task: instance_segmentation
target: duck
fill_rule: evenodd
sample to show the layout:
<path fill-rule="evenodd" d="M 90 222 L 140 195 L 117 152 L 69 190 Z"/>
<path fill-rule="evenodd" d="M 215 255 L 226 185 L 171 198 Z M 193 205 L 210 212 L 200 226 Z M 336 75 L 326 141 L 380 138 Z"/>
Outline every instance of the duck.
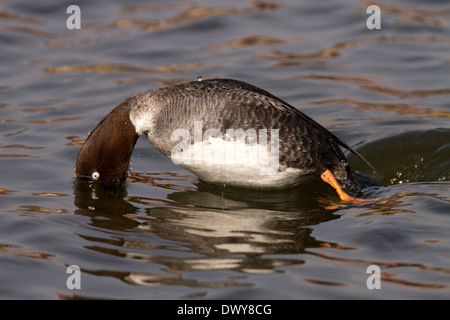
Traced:
<path fill-rule="evenodd" d="M 150 90 L 128 97 L 103 118 L 89 134 L 78 153 L 75 168 L 75 178 L 92 182 L 103 181 L 121 182 L 127 177 L 132 153 L 138 138 L 144 135 L 154 147 L 173 161 L 196 175 L 203 182 L 249 189 L 278 190 L 294 186 L 311 177 L 319 177 L 336 191 L 341 201 L 356 202 L 361 200 L 351 195 L 358 184 L 340 146 L 353 153 L 374 170 L 373 166 L 359 153 L 323 126 L 293 106 L 265 90 L 240 80 L 218 78 L 193 80 L 185 83 Z"/>

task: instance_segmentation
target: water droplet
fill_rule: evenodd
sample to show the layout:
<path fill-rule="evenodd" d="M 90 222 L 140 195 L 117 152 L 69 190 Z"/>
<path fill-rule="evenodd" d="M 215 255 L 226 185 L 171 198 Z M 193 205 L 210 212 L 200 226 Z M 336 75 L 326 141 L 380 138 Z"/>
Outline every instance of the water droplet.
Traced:
<path fill-rule="evenodd" d="M 203 80 L 202 76 L 198 76 L 197 79 L 197 81 L 202 81 Z"/>

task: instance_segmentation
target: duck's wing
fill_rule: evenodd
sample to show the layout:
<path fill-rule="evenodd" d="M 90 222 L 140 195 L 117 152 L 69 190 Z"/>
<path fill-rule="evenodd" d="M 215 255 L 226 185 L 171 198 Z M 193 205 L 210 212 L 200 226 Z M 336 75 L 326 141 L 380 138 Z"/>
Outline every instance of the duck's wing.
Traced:
<path fill-rule="evenodd" d="M 267 91 L 255 86 L 242 81 L 235 80 L 229 79 L 214 79 L 206 81 L 216 82 L 217 85 L 222 86 L 228 90 L 235 89 L 242 89 L 247 91 L 256 93 L 260 95 L 268 97 L 272 100 L 271 104 L 278 109 L 286 110 L 286 111 L 294 113 L 315 128 L 322 133 L 322 134 L 354 154 L 369 166 L 373 171 L 377 171 L 375 167 L 358 152 L 341 139 L 339 138 L 313 119 L 283 100 L 275 96 Z M 337 154 L 341 156 L 343 161 L 345 159 L 340 148 L 339 150 L 335 150 Z"/>

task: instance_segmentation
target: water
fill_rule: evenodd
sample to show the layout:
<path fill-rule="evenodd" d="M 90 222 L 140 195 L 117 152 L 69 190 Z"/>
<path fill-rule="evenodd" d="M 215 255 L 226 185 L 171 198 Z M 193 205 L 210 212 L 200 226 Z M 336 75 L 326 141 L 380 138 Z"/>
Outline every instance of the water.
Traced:
<path fill-rule="evenodd" d="M 77 2 L 81 9 L 81 30 L 67 30 L 67 6 L 49 1 L 2 1 L 0 14 L 0 299 L 74 299 L 83 298 L 182 299 L 447 299 L 450 295 L 450 123 L 450 32 L 450 1 L 381 1 L 381 30 L 367 30 L 366 1 L 333 1 L 333 5 L 310 1 L 192 1 Z M 383 199 L 364 206 L 344 206 L 337 201 L 334 191 L 316 179 L 292 189 L 275 192 L 260 192 L 205 185 L 155 150 L 143 137 L 137 142 L 127 183 L 115 188 L 79 183 L 72 178 L 75 159 L 83 140 L 101 118 L 128 96 L 150 89 L 186 81 L 213 77 L 234 78 L 255 84 L 300 108 L 358 150 L 379 170 L 375 174 L 358 158 L 348 154 L 350 167 L 380 184 L 364 190 L 364 197 Z M 70 290 L 66 285 L 70 264 L 81 268 L 81 289 Z M 366 285 L 369 265 L 379 265 L 381 289 L 370 290 Z"/>

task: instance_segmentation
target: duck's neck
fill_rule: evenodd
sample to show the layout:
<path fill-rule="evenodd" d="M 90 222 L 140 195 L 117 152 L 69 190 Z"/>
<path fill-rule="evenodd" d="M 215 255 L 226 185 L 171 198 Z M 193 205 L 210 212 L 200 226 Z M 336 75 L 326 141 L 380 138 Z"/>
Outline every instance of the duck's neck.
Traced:
<path fill-rule="evenodd" d="M 126 177 L 132 152 L 139 136 L 136 132 L 135 126 L 131 122 L 129 117 L 130 111 L 129 99 L 127 99 L 109 113 L 95 128 L 90 134 L 83 145 L 78 155 L 76 163 L 76 176 L 79 178 L 93 180 L 120 180 Z"/>

